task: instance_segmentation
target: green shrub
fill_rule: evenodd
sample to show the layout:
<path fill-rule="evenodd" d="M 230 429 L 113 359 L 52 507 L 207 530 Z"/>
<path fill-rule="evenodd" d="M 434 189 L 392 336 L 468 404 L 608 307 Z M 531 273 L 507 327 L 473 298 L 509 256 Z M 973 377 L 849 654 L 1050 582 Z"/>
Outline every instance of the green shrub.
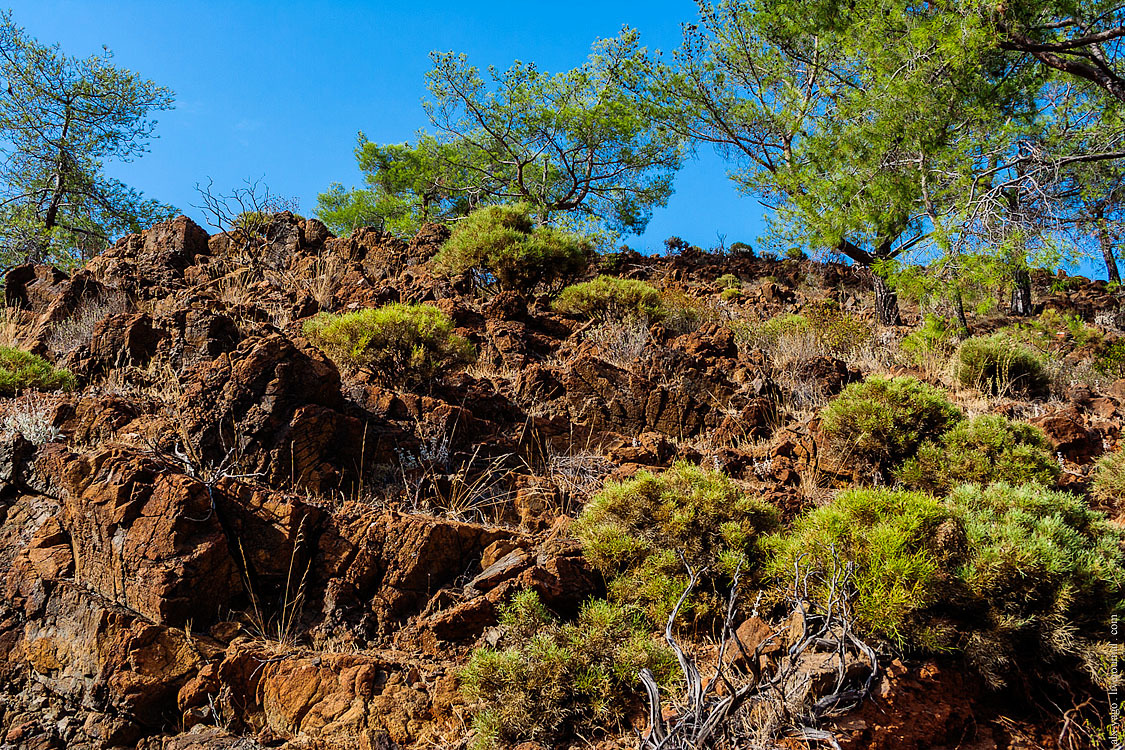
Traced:
<path fill-rule="evenodd" d="M 536 225 L 527 204 L 516 204 L 484 207 L 476 210 L 456 225 L 450 237 L 433 259 L 435 271 L 450 276 L 471 274 L 480 286 L 495 282 L 500 288 L 521 291 L 531 290 L 540 283 L 550 283 L 573 277 L 585 270 L 592 256 L 592 248 L 584 239 L 556 228 Z"/>
<path fill-rule="evenodd" d="M 733 256 L 750 258 L 754 257 L 754 252 L 752 246 L 744 242 L 736 241 L 730 246 L 729 251 Z"/>
<path fill-rule="evenodd" d="M 1043 311 L 1038 317 L 1009 329 L 1014 337 L 1044 352 L 1067 350 L 1100 344 L 1104 335 L 1095 327 L 1089 325 L 1077 315 L 1065 314 L 1051 308 Z"/>
<path fill-rule="evenodd" d="M 72 390 L 75 385 L 75 379 L 68 370 L 56 368 L 44 358 L 19 349 L 8 347 L 0 347 L 0 396 L 9 397 L 29 389 L 40 390 Z"/>
<path fill-rule="evenodd" d="M 1007 333 L 999 332 L 987 337 L 973 337 L 962 342 L 954 358 L 954 377 L 962 386 L 973 387 L 994 395 L 1021 394 L 1032 396 L 1046 395 L 1050 383 L 1042 358 L 1030 348 L 1016 341 Z"/>
<path fill-rule="evenodd" d="M 722 290 L 719 297 L 724 301 L 728 302 L 740 299 L 743 297 L 743 290 L 740 288 L 729 287 Z"/>
<path fill-rule="evenodd" d="M 912 456 L 924 440 L 936 438 L 961 419 L 961 413 L 949 400 L 942 390 L 910 377 L 894 377 L 870 376 L 864 381 L 849 385 L 821 411 L 821 428 L 833 449 L 839 456 L 856 461 L 867 468 L 882 471 L 893 468 Z"/>
<path fill-rule="evenodd" d="M 1093 366 L 1095 370 L 1104 375 L 1118 379 L 1125 377 L 1125 338 L 1118 338 L 1105 345 L 1095 356 Z"/>
<path fill-rule="evenodd" d="M 483 750 L 521 741 L 548 741 L 580 728 L 619 728 L 638 687 L 636 675 L 645 666 L 665 685 L 671 678 L 676 660 L 669 649 L 653 639 L 641 623 L 622 608 L 603 601 L 588 601 L 573 624 L 560 624 L 541 604 L 534 591 L 518 595 L 502 612 L 502 637 L 498 648 L 475 649 L 460 675 L 462 694 L 474 705 L 476 737 L 471 747 Z"/>
<path fill-rule="evenodd" d="M 681 462 L 659 475 L 644 470 L 627 482 L 609 484 L 591 500 L 574 526 L 574 534 L 581 540 L 586 557 L 607 578 L 611 601 L 639 605 L 654 624 L 662 625 L 687 584 L 687 576 L 680 555 L 696 570 L 708 569 L 697 592 L 683 609 L 686 622 L 712 616 L 722 611 L 727 582 L 738 567 L 751 573 L 760 561 L 759 543 L 764 534 L 774 530 L 778 523 L 778 511 L 763 501 L 750 495 L 724 474 Z"/>
<path fill-rule="evenodd" d="M 948 357 L 954 349 L 954 331 L 944 319 L 927 313 L 922 326 L 904 337 L 900 342 L 900 348 L 915 364 L 920 365 L 930 359 Z"/>
<path fill-rule="evenodd" d="M 634 318 L 656 321 L 664 317 L 665 311 L 660 292 L 646 282 L 601 275 L 591 281 L 569 286 L 563 290 L 553 304 L 554 310 L 567 314 L 582 315 L 593 319 Z"/>
<path fill-rule="evenodd" d="M 1110 507 L 1119 506 L 1125 498 L 1125 452 L 1118 451 L 1102 456 L 1097 463 L 1093 475 L 1091 487 L 1091 493 L 1095 499 Z"/>
<path fill-rule="evenodd" d="M 710 300 L 695 297 L 680 289 L 663 289 L 661 293 L 661 300 L 664 311 L 663 323 L 667 329 L 677 334 L 691 333 L 708 323 L 722 323 L 724 319 L 720 312 L 712 305 Z"/>
<path fill-rule="evenodd" d="M 984 488 L 968 484 L 952 492 L 946 504 L 961 519 L 967 539 L 968 561 L 956 572 L 974 600 L 967 605 L 966 629 L 970 632 L 961 642 L 970 660 L 996 686 L 1006 683 L 1012 673 L 1066 656 L 1091 665 L 1100 643 L 1110 639 L 1110 618 L 1125 613 L 1125 533 L 1075 496 L 1034 485 L 1015 487 L 1000 483 Z M 986 614 L 983 623 L 978 614 L 982 609 Z"/>
<path fill-rule="evenodd" d="M 849 355 L 870 341 L 874 333 L 869 325 L 855 317 L 841 310 L 837 302 L 829 299 L 821 299 L 807 304 L 804 309 L 804 314 L 809 324 L 810 329 L 821 344 L 831 352 L 838 355 Z"/>
<path fill-rule="evenodd" d="M 304 334 L 344 370 L 369 368 L 386 383 L 414 385 L 458 368 L 474 359 L 474 349 L 467 340 L 453 333 L 453 323 L 445 313 L 432 305 L 394 303 L 378 308 L 371 308 L 343 314 L 322 313 L 307 321 L 303 327 Z"/>
<path fill-rule="evenodd" d="M 866 633 L 873 633 L 900 646 L 922 642 L 939 648 L 940 636 L 931 632 L 923 612 L 939 599 L 941 573 L 949 566 L 950 550 L 943 550 L 939 530 L 956 524 L 942 502 L 923 493 L 879 489 L 842 491 L 831 503 L 800 516 L 788 532 L 769 540 L 773 553 L 767 570 L 781 585 L 792 587 L 796 565 L 812 572 L 813 595 L 826 601 L 830 582 L 850 564 L 854 565 L 854 589 L 853 614 L 857 625 Z"/>
<path fill-rule="evenodd" d="M 1033 484 L 1016 487 L 999 482 L 986 487 L 962 485 L 943 501 L 922 493 L 882 489 L 846 491 L 829 504 L 800 516 L 789 532 L 770 538 L 768 546 L 774 553 L 767 567 L 780 586 L 791 587 L 798 561 L 818 595 L 824 596 L 827 582 L 849 565 L 855 592 L 851 608 L 858 628 L 913 651 L 958 651 L 996 687 L 1009 683 L 1018 671 L 1049 676 L 1060 658 L 1091 666 L 1105 649 L 1112 617 L 1125 611 L 1125 533 L 1074 496 Z"/>
<path fill-rule="evenodd" d="M 716 278 L 715 283 L 722 289 L 734 289 L 741 288 L 742 282 L 739 277 L 731 273 L 726 273 Z"/>
<path fill-rule="evenodd" d="M 943 494 L 959 484 L 1003 482 L 1014 484 L 1036 483 L 1053 486 L 1062 471 L 1051 454 L 1049 442 L 1040 429 L 1027 423 L 1013 422 L 1000 415 L 982 415 L 970 420 L 960 422 L 936 441 L 927 441 L 920 446 L 915 457 L 908 460 L 896 473 L 897 479 L 909 487 L 926 490 L 935 494 Z"/>

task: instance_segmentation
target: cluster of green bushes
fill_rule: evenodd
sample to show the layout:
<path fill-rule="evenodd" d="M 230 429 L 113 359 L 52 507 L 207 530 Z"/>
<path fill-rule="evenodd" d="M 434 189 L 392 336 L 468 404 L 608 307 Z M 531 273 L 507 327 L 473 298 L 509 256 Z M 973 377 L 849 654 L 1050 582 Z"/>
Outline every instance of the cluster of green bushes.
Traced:
<path fill-rule="evenodd" d="M 723 597 L 737 569 L 745 582 L 762 587 L 766 602 L 779 601 L 798 577 L 815 599 L 850 592 L 850 611 L 858 632 L 912 653 L 959 653 L 996 687 L 1077 663 L 1095 667 L 1108 639 L 1110 617 L 1125 610 L 1125 534 L 1077 498 L 1034 482 L 1020 485 L 994 481 L 1010 470 L 1001 459 L 994 475 L 981 460 L 966 472 L 982 480 L 936 495 L 917 490 L 855 489 L 840 493 L 832 502 L 804 513 L 787 529 L 781 529 L 776 511 L 721 473 L 681 463 L 662 473 L 641 472 L 631 480 L 607 485 L 587 506 L 573 528 L 589 560 L 606 578 L 610 601 L 591 603 L 574 624 L 561 625 L 532 598 L 520 598 L 505 613 L 503 647 L 477 650 L 462 678 L 467 695 L 476 703 L 480 747 L 491 747 L 498 740 L 549 739 L 564 728 L 584 724 L 611 725 L 621 718 L 620 694 L 627 694 L 641 665 L 668 676 L 668 653 L 653 643 L 652 631 L 661 629 L 687 582 L 685 562 L 701 573 L 699 593 L 687 601 L 678 625 L 705 629 L 722 615 Z M 955 423 L 944 444 L 992 451 L 998 435 L 1019 435 L 1024 428 L 989 419 Z M 933 423 L 949 423 L 953 416 L 933 392 L 912 394 Z M 910 390 L 908 383 L 879 384 L 880 393 Z"/>
<path fill-rule="evenodd" d="M 11 397 L 27 390 L 38 390 L 49 391 L 74 389 L 75 380 L 72 374 L 67 370 L 55 367 L 44 358 L 13 347 L 0 347 L 0 396 Z"/>
<path fill-rule="evenodd" d="M 453 322 L 445 313 L 432 305 L 393 303 L 379 308 L 372 308 L 341 314 L 322 313 L 306 321 L 302 331 L 312 343 L 321 349 L 342 369 L 349 370 L 368 368 L 380 379 L 390 384 L 416 385 L 471 362 L 476 357 L 471 343 L 453 332 Z"/>
<path fill-rule="evenodd" d="M 788 534 L 776 536 L 768 569 L 777 577 L 791 572 L 798 556 L 821 574 L 811 578 L 823 585 L 841 565 L 854 565 L 854 615 L 860 627 L 912 651 L 959 651 L 997 687 L 1021 671 L 1031 674 L 1062 657 L 1089 664 L 1108 635 L 1110 617 L 1125 610 L 1125 554 L 1121 553 L 1125 535 L 1075 496 L 1033 484 L 1018 486 L 996 483 L 987 486 L 963 485 L 942 500 L 923 493 L 885 489 L 852 490 L 800 518 Z"/>
<path fill-rule="evenodd" d="M 1060 472 L 1042 430 L 1025 423 L 1013 422 L 999 415 L 983 415 L 967 420 L 942 390 L 908 376 L 892 377 L 874 376 L 850 385 L 821 411 L 821 428 L 832 451 L 842 460 L 884 477 L 892 476 L 907 487 L 942 494 L 958 484 L 996 482 L 1054 484 Z"/>
<path fill-rule="evenodd" d="M 535 592 L 524 592 L 502 610 L 501 624 L 503 636 L 497 647 L 476 649 L 460 675 L 463 695 L 479 708 L 473 719 L 475 750 L 492 750 L 504 743 L 527 740 L 549 740 L 569 728 L 591 726 L 612 727 L 618 725 L 638 688 L 637 674 L 648 667 L 662 684 L 670 682 L 676 659 L 668 647 L 654 640 L 643 620 L 620 606 L 597 600 L 586 603 L 574 623 L 560 623 L 541 603 Z"/>
<path fill-rule="evenodd" d="M 541 283 L 551 284 L 571 278 L 583 272 L 588 266 L 592 257 L 592 247 L 584 238 L 557 228 L 535 223 L 530 205 L 525 204 L 490 206 L 478 209 L 456 224 L 451 236 L 433 259 L 434 270 L 449 276 L 471 275 L 479 286 L 494 283 L 503 290 L 529 291 Z"/>

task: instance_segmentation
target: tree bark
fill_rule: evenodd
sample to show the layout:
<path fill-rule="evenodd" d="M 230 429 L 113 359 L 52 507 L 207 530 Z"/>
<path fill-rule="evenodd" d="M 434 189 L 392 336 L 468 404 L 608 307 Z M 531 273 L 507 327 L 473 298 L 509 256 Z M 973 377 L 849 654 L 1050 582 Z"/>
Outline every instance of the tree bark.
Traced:
<path fill-rule="evenodd" d="M 877 319 L 881 325 L 901 325 L 902 323 L 897 295 L 884 278 L 869 269 L 872 279 L 875 295 L 875 304 Z"/>
<path fill-rule="evenodd" d="M 1032 294 L 1030 274 L 1026 268 L 1016 268 L 1013 273 L 1013 283 L 1010 308 L 1010 314 L 1025 317 L 1032 315 Z"/>
<path fill-rule="evenodd" d="M 1115 256 L 1112 240 L 1103 220 L 1099 219 L 1097 223 L 1098 238 L 1107 273 L 1107 277 L 1110 282 L 1121 283 L 1121 278 Z"/>

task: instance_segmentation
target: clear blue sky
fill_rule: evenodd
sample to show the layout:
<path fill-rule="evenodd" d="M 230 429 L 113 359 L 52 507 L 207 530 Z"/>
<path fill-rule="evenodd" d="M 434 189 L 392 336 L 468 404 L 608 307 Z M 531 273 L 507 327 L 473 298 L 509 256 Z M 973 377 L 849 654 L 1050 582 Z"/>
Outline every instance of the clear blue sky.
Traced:
<path fill-rule="evenodd" d="M 466 52 L 474 64 L 506 67 L 515 59 L 535 62 L 546 71 L 570 68 L 584 60 L 594 39 L 616 35 L 624 23 L 639 29 L 645 46 L 671 50 L 680 40 L 680 23 L 697 18 L 694 0 L 578 1 L 561 5 L 511 1 L 406 3 L 381 1 L 200 0 L 195 2 L 155 0 L 21 0 L 9 3 L 16 22 L 42 43 L 59 43 L 67 54 L 83 56 L 100 52 L 103 44 L 115 53 L 115 62 L 176 91 L 176 109 L 159 115 L 158 136 L 147 155 L 132 164 L 111 167 L 110 173 L 149 195 L 172 204 L 202 223 L 194 186 L 213 177 L 217 189 L 225 192 L 245 179 L 262 177 L 275 194 L 297 198 L 303 214 L 312 215 L 316 194 L 336 180 L 351 185 L 361 180 L 352 154 L 359 129 L 376 142 L 404 142 L 428 123 L 420 105 L 431 50 Z M 709 152 L 680 172 L 669 207 L 657 211 L 644 237 L 625 240 L 639 250 L 658 250 L 667 236 L 676 235 L 705 247 L 716 245 L 716 233 L 726 234 L 726 242 L 753 241 L 761 231 L 761 209 L 753 199 L 736 194 L 723 163 Z"/>

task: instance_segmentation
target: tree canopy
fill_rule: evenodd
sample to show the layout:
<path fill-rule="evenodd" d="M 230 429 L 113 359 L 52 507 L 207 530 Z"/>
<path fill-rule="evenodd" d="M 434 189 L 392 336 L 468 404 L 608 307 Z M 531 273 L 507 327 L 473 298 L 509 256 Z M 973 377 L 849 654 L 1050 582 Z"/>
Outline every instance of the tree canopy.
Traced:
<path fill-rule="evenodd" d="M 0 255 L 6 265 L 31 260 L 51 262 L 65 266 L 104 248 L 108 241 L 122 232 L 136 231 L 173 213 L 173 209 L 104 174 L 106 161 L 129 161 L 145 153 L 156 124 L 151 113 L 172 108 L 173 93 L 133 72 L 113 65 L 110 52 L 81 59 L 64 54 L 59 47 L 40 44 L 15 25 L 9 10 L 0 13 L 0 134 L 2 201 L 0 205 Z"/>

